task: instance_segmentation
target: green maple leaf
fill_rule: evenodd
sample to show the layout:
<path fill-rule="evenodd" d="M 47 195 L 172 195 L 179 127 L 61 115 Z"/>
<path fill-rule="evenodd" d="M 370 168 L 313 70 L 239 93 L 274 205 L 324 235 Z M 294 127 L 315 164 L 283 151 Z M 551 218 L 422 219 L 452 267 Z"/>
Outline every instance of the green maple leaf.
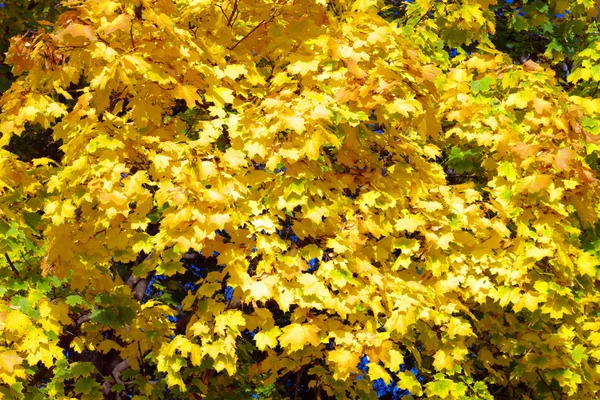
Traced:
<path fill-rule="evenodd" d="M 492 85 L 496 83 L 496 80 L 488 76 L 485 76 L 484 78 L 477 80 L 471 82 L 471 90 L 472 88 L 474 94 L 478 94 L 480 92 L 485 92 L 489 90 Z"/>
<path fill-rule="evenodd" d="M 65 300 L 65 302 L 67 305 L 74 306 L 84 303 L 85 301 L 81 296 L 77 295 L 69 295 Z"/>
<path fill-rule="evenodd" d="M 76 381 L 74 388 L 75 393 L 86 394 L 88 394 L 92 392 L 92 390 L 97 389 L 99 386 L 97 382 L 91 377 L 85 377 L 78 379 L 77 382 Z"/>
<path fill-rule="evenodd" d="M 450 380 L 446 379 L 440 379 L 431 382 L 425 385 L 426 387 L 425 393 L 429 396 L 438 396 L 442 398 L 446 398 L 448 396 L 452 393 L 456 386 L 454 382 Z"/>

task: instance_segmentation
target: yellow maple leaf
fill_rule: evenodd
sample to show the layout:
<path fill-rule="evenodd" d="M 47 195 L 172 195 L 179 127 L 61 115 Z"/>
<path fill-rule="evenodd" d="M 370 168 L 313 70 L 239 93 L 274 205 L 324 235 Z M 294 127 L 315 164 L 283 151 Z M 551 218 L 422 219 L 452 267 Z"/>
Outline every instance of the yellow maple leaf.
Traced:
<path fill-rule="evenodd" d="M 409 215 L 404 217 L 397 220 L 395 226 L 396 229 L 402 231 L 402 230 L 410 232 L 415 232 L 417 229 L 426 224 L 426 222 L 423 217 L 419 214 Z"/>
<path fill-rule="evenodd" d="M 352 11 L 357 11 L 364 12 L 368 10 L 372 7 L 378 6 L 377 5 L 378 1 L 376 0 L 357 0 L 353 3 L 352 7 Z"/>
<path fill-rule="evenodd" d="M 256 334 L 254 338 L 256 345 L 259 350 L 263 351 L 267 348 L 275 348 L 277 345 L 277 338 L 281 335 L 282 331 L 279 327 L 274 327 L 265 331 L 261 331 Z"/>
<path fill-rule="evenodd" d="M 190 108 L 194 107 L 197 101 L 200 105 L 202 103 L 202 99 L 197 92 L 197 88 L 193 86 L 187 85 L 178 85 L 173 91 L 174 97 L 177 98 L 186 100 L 186 105 Z"/>
<path fill-rule="evenodd" d="M 107 339 L 103 341 L 95 348 L 99 351 L 105 354 L 114 349 L 115 350 L 120 351 L 124 348 L 117 343 L 111 340 Z"/>
<path fill-rule="evenodd" d="M 250 292 L 249 298 L 260 301 L 263 300 L 267 300 L 271 298 L 272 294 L 271 288 L 263 281 L 254 281 L 248 288 Z"/>
<path fill-rule="evenodd" d="M 394 349 L 390 349 L 385 352 L 382 356 L 382 360 L 385 366 L 393 372 L 398 372 L 404 362 L 404 357 L 400 351 Z"/>
<path fill-rule="evenodd" d="M 46 113 L 51 116 L 57 118 L 67 114 L 66 108 L 63 104 L 55 102 L 51 102 L 48 106 L 46 110 Z"/>
<path fill-rule="evenodd" d="M 274 233 L 278 226 L 275 219 L 269 215 L 262 215 L 252 219 L 250 222 L 259 232 L 263 230 L 268 233 Z"/>
<path fill-rule="evenodd" d="M 81 354 L 85 349 L 85 345 L 81 337 L 75 337 L 72 341 L 70 345 L 71 348 L 77 353 Z"/>
<path fill-rule="evenodd" d="M 420 383 L 413 373 L 409 371 L 403 371 L 398 373 L 400 380 L 398 383 L 398 386 L 403 389 L 407 390 L 414 395 L 419 396 L 422 394 L 422 387 Z"/>
<path fill-rule="evenodd" d="M 319 159 L 321 146 L 325 143 L 325 138 L 322 132 L 317 129 L 312 134 L 309 140 L 306 141 L 303 150 L 309 160 L 315 160 Z"/>
<path fill-rule="evenodd" d="M 92 42 L 97 40 L 94 34 L 94 29 L 92 26 L 75 23 L 70 23 L 66 28 L 53 35 L 57 41 L 62 42 L 66 42 L 73 43 L 73 38 L 81 38 L 86 39 Z"/>
<path fill-rule="evenodd" d="M 524 177 L 519 185 L 519 190 L 521 192 L 526 190 L 530 193 L 535 193 L 541 191 L 545 189 L 549 186 L 552 181 L 552 176 L 544 174 L 535 175 Z"/>
<path fill-rule="evenodd" d="M 198 170 L 199 176 L 202 180 L 209 178 L 218 174 L 218 171 L 216 166 L 214 162 L 212 161 L 201 161 L 196 164 Z"/>
<path fill-rule="evenodd" d="M 257 155 L 261 157 L 261 158 L 265 158 L 268 154 L 269 152 L 264 143 L 263 142 L 255 141 L 249 141 L 243 146 L 246 151 L 249 157 L 254 157 Z"/>
<path fill-rule="evenodd" d="M 210 87 L 206 92 L 205 96 L 208 101 L 211 101 L 220 106 L 223 106 L 228 103 L 232 104 L 235 98 L 233 90 L 223 87 Z"/>
<path fill-rule="evenodd" d="M 27 315 L 17 310 L 12 310 L 14 311 L 9 312 L 5 320 L 11 322 L 4 328 L 8 331 L 14 332 L 21 336 L 25 335 L 28 329 L 31 325 L 31 321 Z"/>
<path fill-rule="evenodd" d="M 554 255 L 554 249 L 546 248 L 540 248 L 533 246 L 527 248 L 525 255 L 532 258 L 536 260 L 540 260 L 546 257 L 550 257 Z"/>
<path fill-rule="evenodd" d="M 215 332 L 224 335 L 228 331 L 235 334 L 239 334 L 239 327 L 244 325 L 246 322 L 244 316 L 240 310 L 229 310 L 225 312 L 216 316 L 215 319 Z"/>
<path fill-rule="evenodd" d="M 316 347 L 320 342 L 319 333 L 321 329 L 317 326 L 312 324 L 306 324 L 292 323 L 282 329 L 282 334 L 279 338 L 280 345 L 288 348 L 293 352 L 302 349 L 305 345 L 309 344 Z"/>
<path fill-rule="evenodd" d="M 405 117 L 408 117 L 410 113 L 414 113 L 417 109 L 415 102 L 416 101 L 410 100 L 401 99 L 397 99 L 393 101 L 393 102 L 386 106 L 386 110 L 391 114 L 399 114 Z"/>
<path fill-rule="evenodd" d="M 16 367 L 21 365 L 23 358 L 19 356 L 17 352 L 13 350 L 6 351 L 0 352 L 0 371 L 10 374 L 12 374 Z"/>
<path fill-rule="evenodd" d="M 68 199 L 63 201 L 58 200 L 48 203 L 44 209 L 45 214 L 51 218 L 53 224 L 58 225 L 62 223 L 66 220 L 74 217 L 76 208 L 73 204 L 71 200 Z"/>
<path fill-rule="evenodd" d="M 594 255 L 588 252 L 582 252 L 577 260 L 577 267 L 581 275 L 588 275 L 592 277 L 597 277 L 597 271 L 596 267 L 600 265 L 598 258 Z"/>
<path fill-rule="evenodd" d="M 287 116 L 282 118 L 285 122 L 285 126 L 290 129 L 296 132 L 301 133 L 305 130 L 305 119 L 301 116 Z"/>
<path fill-rule="evenodd" d="M 225 151 L 225 153 L 221 156 L 225 164 L 233 169 L 238 169 L 247 165 L 247 161 L 245 157 L 245 153 L 236 149 L 230 148 Z"/>
<path fill-rule="evenodd" d="M 340 380 L 344 380 L 348 377 L 350 373 L 356 371 L 356 368 L 360 360 L 359 354 L 346 349 L 335 349 L 327 353 L 327 358 L 329 362 L 334 364 L 334 379 Z"/>
<path fill-rule="evenodd" d="M 543 299 L 539 296 L 537 294 L 533 293 L 534 294 L 527 292 L 521 296 L 518 302 L 513 305 L 513 311 L 518 312 L 525 308 L 532 312 L 536 311 L 538 309 L 538 305 Z"/>
<path fill-rule="evenodd" d="M 451 354 L 447 353 L 445 349 L 440 349 L 435 353 L 434 358 L 433 365 L 438 371 L 447 370 L 452 370 L 454 367 L 454 361 Z"/>
<path fill-rule="evenodd" d="M 247 74 L 247 67 L 241 64 L 228 64 L 223 71 L 224 75 L 233 80 L 237 79 L 239 76 Z"/>
<path fill-rule="evenodd" d="M 374 381 L 378 379 L 383 379 L 383 380 L 386 385 L 390 383 L 392 379 L 390 375 L 383 367 L 378 364 L 372 362 L 370 363 L 369 364 L 369 369 L 368 374 L 371 381 Z"/>
<path fill-rule="evenodd" d="M 456 336 L 475 336 L 470 324 L 463 320 L 459 318 L 451 318 L 449 322 L 446 326 L 446 332 L 450 338 L 454 338 Z"/>
<path fill-rule="evenodd" d="M 201 363 L 203 359 L 205 354 L 203 350 L 202 346 L 193 343 L 191 344 L 190 353 L 190 359 L 193 365 L 198 367 Z"/>
<path fill-rule="evenodd" d="M 329 215 L 330 211 L 328 207 L 324 206 L 320 206 L 314 203 L 308 203 L 305 208 L 304 217 L 311 220 L 314 224 L 322 224 L 322 218 Z"/>
<path fill-rule="evenodd" d="M 295 74 L 305 75 L 311 71 L 317 71 L 319 66 L 319 59 L 311 55 L 294 55 L 290 57 L 290 63 L 287 67 L 287 69 L 290 73 Z"/>

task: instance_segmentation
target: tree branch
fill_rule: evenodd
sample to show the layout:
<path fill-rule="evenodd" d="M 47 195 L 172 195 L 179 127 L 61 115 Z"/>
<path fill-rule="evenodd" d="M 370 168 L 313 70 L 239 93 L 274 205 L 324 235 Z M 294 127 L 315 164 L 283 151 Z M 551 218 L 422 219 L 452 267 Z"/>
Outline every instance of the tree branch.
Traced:
<path fill-rule="evenodd" d="M 204 257 L 202 254 L 198 253 L 186 253 L 181 256 L 181 258 L 184 260 L 200 260 Z"/>
<path fill-rule="evenodd" d="M 9 265 L 13 271 L 16 276 L 19 277 L 20 277 L 19 271 L 16 268 L 9 256 L 8 253 L 5 253 L 5 257 Z"/>
<path fill-rule="evenodd" d="M 115 379 L 118 384 L 119 384 L 123 383 L 121 379 L 120 378 L 122 372 L 129 368 L 130 364 L 129 358 L 127 358 L 117 364 L 113 369 L 111 373 L 112 375 Z"/>
<path fill-rule="evenodd" d="M 111 372 L 111 374 L 117 384 L 121 384 L 124 382 L 120 378 L 122 372 L 129 368 L 129 358 L 125 358 L 127 359 L 121 361 L 115 365 Z M 107 378 L 103 383 L 103 391 L 105 396 L 108 396 L 112 389 L 113 383 Z"/>
<path fill-rule="evenodd" d="M 134 298 L 139 301 L 142 301 L 151 278 L 154 273 L 155 272 L 150 272 L 147 277 L 139 280 L 132 289 Z"/>
<path fill-rule="evenodd" d="M 234 17 L 235 17 L 238 10 L 238 0 L 234 0 L 233 10 L 232 11 L 230 16 L 227 21 L 227 25 L 231 27 L 234 21 Z"/>
<path fill-rule="evenodd" d="M 83 324 L 85 322 L 89 321 L 91 318 L 91 312 L 88 312 L 80 317 L 76 320 L 76 324 L 79 325 Z"/>

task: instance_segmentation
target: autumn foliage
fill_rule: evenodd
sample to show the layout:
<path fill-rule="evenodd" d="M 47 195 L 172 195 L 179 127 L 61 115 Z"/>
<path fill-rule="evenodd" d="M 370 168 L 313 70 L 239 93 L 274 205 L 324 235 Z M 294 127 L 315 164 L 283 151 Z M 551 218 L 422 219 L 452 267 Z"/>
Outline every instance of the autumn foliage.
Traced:
<path fill-rule="evenodd" d="M 384 2 L 373 0 L 64 0 L 55 17 L 43 19 L 39 9 L 26 29 L 12 34 L 5 62 L 11 69 L 10 83 L 0 100 L 0 398 L 269 399 L 364 399 L 387 395 L 447 399 L 590 399 L 600 397 L 600 188 L 599 184 L 600 114 L 597 26 L 598 1 L 547 1 L 545 10 L 488 0 Z M 541 36 L 538 56 L 516 60 L 503 44 L 499 29 Z"/>

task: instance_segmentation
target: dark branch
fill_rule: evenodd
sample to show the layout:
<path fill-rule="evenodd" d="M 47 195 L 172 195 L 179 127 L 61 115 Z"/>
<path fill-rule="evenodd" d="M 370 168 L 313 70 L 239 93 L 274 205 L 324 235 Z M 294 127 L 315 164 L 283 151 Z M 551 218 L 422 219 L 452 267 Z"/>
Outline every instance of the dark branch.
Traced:
<path fill-rule="evenodd" d="M 8 253 L 5 253 L 5 257 L 8 263 L 13 271 L 17 277 L 20 277 L 19 271 L 16 268 L 9 256 Z"/>

